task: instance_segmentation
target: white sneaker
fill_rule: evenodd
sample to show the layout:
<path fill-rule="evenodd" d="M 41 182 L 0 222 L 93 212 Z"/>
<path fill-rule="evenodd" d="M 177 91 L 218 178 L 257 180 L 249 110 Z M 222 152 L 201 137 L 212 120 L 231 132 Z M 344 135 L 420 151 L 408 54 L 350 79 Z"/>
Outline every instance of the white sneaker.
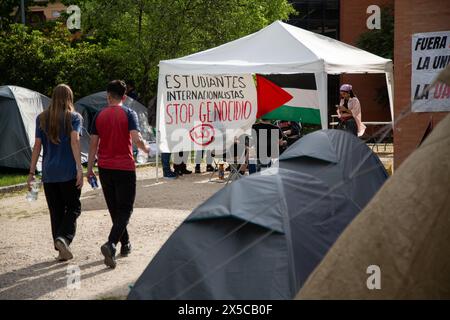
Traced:
<path fill-rule="evenodd" d="M 59 253 L 58 260 L 61 261 L 67 261 L 73 259 L 73 255 L 66 240 L 62 237 L 58 237 L 55 241 L 55 247 L 58 249 Z"/>

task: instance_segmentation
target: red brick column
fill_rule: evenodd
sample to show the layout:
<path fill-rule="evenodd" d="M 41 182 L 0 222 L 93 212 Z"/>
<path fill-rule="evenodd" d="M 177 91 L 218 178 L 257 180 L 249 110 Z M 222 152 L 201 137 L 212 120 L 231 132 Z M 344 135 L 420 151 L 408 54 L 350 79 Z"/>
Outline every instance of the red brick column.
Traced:
<path fill-rule="evenodd" d="M 449 113 L 410 113 L 402 119 L 398 120 L 402 112 L 411 112 L 411 42 L 412 34 L 423 32 L 443 31 L 450 30 L 450 2 L 442 0 L 395 0 L 395 34 L 394 67 L 395 71 L 394 78 L 394 119 L 397 121 L 394 133 L 394 147 L 395 149 L 394 164 L 396 168 L 414 151 L 421 140 L 431 118 L 432 118 L 435 125 Z"/>

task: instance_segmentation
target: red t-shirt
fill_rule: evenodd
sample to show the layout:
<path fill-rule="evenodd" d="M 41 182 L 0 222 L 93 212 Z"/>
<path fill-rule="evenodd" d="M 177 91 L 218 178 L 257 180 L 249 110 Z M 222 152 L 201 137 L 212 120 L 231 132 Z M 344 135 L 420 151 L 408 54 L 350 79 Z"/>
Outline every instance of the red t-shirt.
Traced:
<path fill-rule="evenodd" d="M 135 162 L 133 157 L 132 140 L 130 131 L 135 130 L 139 131 L 138 118 L 136 112 L 124 106 L 108 106 L 97 113 L 94 117 L 90 133 L 99 136 L 98 159 L 98 166 L 101 168 L 118 170 L 131 171 L 135 171 Z"/>

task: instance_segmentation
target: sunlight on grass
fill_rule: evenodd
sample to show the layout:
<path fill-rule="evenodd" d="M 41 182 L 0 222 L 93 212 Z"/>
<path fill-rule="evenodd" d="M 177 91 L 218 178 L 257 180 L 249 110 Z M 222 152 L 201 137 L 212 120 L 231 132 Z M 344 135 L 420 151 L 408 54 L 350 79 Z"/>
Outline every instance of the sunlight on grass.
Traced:
<path fill-rule="evenodd" d="M 25 174 L 0 174 L 0 187 L 9 186 L 24 183 L 27 181 L 27 177 L 29 177 Z"/>

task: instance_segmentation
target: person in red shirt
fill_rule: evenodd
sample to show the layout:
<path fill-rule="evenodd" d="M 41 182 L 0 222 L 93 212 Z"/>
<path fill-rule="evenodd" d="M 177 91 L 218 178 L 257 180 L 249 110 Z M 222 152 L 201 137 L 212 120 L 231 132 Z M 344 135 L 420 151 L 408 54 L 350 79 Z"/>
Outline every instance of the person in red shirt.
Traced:
<path fill-rule="evenodd" d="M 132 143 L 148 154 L 149 148 L 145 143 L 139 131 L 138 119 L 136 112 L 126 107 L 122 103 L 125 99 L 126 87 L 125 82 L 118 80 L 114 80 L 107 85 L 107 96 L 108 106 L 97 113 L 93 120 L 90 134 L 91 138 L 88 161 L 88 177 L 94 176 L 93 167 L 95 158 L 97 155 L 100 180 L 103 192 L 113 224 L 107 242 L 101 247 L 101 251 L 105 258 L 104 262 L 108 267 L 115 268 L 116 264 L 115 256 L 116 252 L 116 245 L 121 242 L 121 256 L 127 256 L 131 250 L 127 226 L 132 213 L 136 192 L 136 179 L 135 164 L 133 153 Z"/>

